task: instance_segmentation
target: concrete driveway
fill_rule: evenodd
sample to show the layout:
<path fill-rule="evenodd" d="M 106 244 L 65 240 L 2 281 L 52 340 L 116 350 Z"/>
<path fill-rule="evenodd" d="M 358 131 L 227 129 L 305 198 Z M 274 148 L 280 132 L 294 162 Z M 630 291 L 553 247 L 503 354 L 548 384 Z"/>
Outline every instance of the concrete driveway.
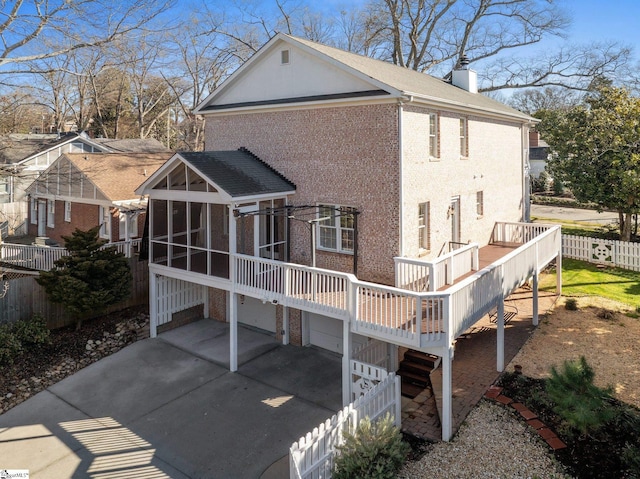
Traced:
<path fill-rule="evenodd" d="M 0 469 L 29 469 L 31 478 L 150 478 L 259 478 L 268 468 L 273 477 L 288 477 L 288 449 L 290 444 L 341 408 L 341 365 L 339 357 L 313 349 L 282 345 L 269 336 L 239 327 L 240 366 L 237 373 L 228 372 L 228 325 L 210 320 L 202 320 L 153 338 L 137 342 L 60 382 L 0 416 Z"/>

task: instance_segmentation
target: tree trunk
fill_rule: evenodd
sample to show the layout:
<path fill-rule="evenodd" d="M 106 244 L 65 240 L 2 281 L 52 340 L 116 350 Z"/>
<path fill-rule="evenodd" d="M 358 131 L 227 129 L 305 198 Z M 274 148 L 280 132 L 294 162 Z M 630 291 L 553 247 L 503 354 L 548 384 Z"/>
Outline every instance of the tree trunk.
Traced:
<path fill-rule="evenodd" d="M 623 216 L 623 221 L 621 221 L 620 229 L 621 231 L 621 241 L 625 241 L 629 242 L 631 240 L 632 218 L 632 213 L 628 212 L 623 212 L 625 213 L 620 213 L 621 219 Z"/>

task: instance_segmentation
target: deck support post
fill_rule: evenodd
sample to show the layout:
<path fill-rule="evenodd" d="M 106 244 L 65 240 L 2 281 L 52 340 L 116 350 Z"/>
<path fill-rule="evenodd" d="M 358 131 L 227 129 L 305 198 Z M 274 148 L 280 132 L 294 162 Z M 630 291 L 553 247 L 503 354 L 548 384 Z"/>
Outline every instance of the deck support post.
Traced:
<path fill-rule="evenodd" d="M 203 291 L 203 316 L 206 320 L 210 317 L 210 313 L 209 308 L 210 308 L 209 293 L 209 288 L 206 286 L 202 285 Z"/>
<path fill-rule="evenodd" d="M 399 347 L 396 345 L 391 343 L 387 343 L 388 345 L 388 363 L 387 361 L 388 372 L 396 372 L 399 368 Z"/>
<path fill-rule="evenodd" d="M 351 402 L 352 392 L 352 379 L 351 368 L 352 346 L 351 338 L 350 321 L 347 319 L 343 321 L 343 345 L 342 368 L 342 392 L 343 406 L 347 406 Z"/>
<path fill-rule="evenodd" d="M 237 310 L 238 312 L 237 294 L 232 291 L 229 294 L 229 300 L 230 344 L 230 372 L 236 372 L 238 368 L 238 325 Z"/>
<path fill-rule="evenodd" d="M 150 323 L 150 338 L 156 338 L 157 336 L 158 313 L 157 308 L 158 303 L 157 296 L 158 293 L 157 288 L 157 276 L 155 273 L 151 272 L 149 276 L 149 284 L 150 292 L 149 301 Z"/>
<path fill-rule="evenodd" d="M 282 344 L 284 345 L 288 345 L 289 343 L 289 307 L 285 306 L 283 308 L 283 315 L 282 338 Z"/>
<path fill-rule="evenodd" d="M 501 373 L 504 369 L 504 333 L 505 335 L 504 326 L 504 297 L 501 295 L 498 302 L 497 311 L 497 371 Z"/>
<path fill-rule="evenodd" d="M 442 439 L 444 441 L 449 441 L 453 434 L 452 393 L 452 362 L 454 354 L 454 346 L 450 345 L 448 349 L 444 351 L 444 354 L 442 358 L 442 410 L 441 417 Z"/>
<path fill-rule="evenodd" d="M 536 270 L 533 275 L 532 287 L 533 291 L 533 303 L 532 305 L 533 311 L 532 315 L 533 325 L 536 326 L 539 324 L 539 316 L 538 318 L 539 313 L 538 304 L 539 300 L 538 291 L 538 271 Z"/>
<path fill-rule="evenodd" d="M 560 245 L 559 253 L 556 258 L 556 286 L 557 294 L 559 297 L 562 293 L 562 250 Z"/>

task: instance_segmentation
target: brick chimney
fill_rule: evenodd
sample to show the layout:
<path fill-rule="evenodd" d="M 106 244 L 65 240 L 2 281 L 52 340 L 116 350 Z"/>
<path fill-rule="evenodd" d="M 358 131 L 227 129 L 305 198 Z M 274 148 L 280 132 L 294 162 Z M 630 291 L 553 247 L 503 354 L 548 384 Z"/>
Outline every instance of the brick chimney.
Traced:
<path fill-rule="evenodd" d="M 477 82 L 477 73 L 473 70 L 469 69 L 469 60 L 464 54 L 460 56 L 459 67 L 453 70 L 451 80 L 453 85 L 472 93 L 478 93 Z"/>

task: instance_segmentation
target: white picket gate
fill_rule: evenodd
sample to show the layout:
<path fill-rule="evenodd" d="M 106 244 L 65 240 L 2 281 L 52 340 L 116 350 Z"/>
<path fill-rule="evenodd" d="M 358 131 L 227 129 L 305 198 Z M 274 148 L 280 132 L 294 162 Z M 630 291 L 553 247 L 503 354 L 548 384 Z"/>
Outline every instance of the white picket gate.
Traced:
<path fill-rule="evenodd" d="M 579 236 L 568 235 L 562 234 L 562 253 L 564 257 L 586 261 L 592 263 L 609 265 L 635 271 L 640 271 L 640 243 L 636 243 Z"/>
<path fill-rule="evenodd" d="M 388 411 L 394 418 L 396 426 L 400 426 L 400 378 L 393 373 L 389 373 L 387 377 L 383 379 L 369 391 L 294 443 L 290 449 L 290 477 L 294 479 L 330 479 L 332 473 L 336 448 L 343 442 L 343 431 L 354 432 L 357 425 L 361 419 L 368 417 L 373 421 L 383 417 Z"/>

